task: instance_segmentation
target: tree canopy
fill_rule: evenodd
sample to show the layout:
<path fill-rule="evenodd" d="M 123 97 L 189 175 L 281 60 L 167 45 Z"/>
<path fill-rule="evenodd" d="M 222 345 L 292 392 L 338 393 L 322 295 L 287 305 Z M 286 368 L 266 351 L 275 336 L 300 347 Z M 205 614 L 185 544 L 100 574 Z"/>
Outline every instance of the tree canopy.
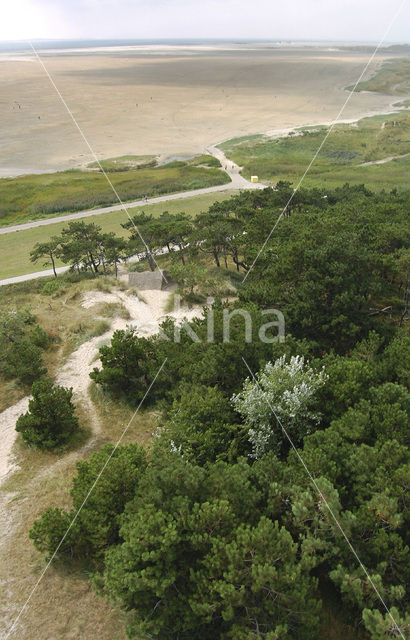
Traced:
<path fill-rule="evenodd" d="M 130 224 L 130 249 L 148 261 L 167 245 L 186 298 L 194 292 L 200 268 L 247 275 L 235 301 L 217 300 L 186 328 L 168 317 L 161 325 L 161 334 L 145 338 L 132 329 L 115 332 L 110 344 L 100 347 L 100 364 L 90 376 L 104 391 L 133 405 L 139 403 L 167 357 L 146 401 L 145 409 L 155 409 L 160 424 L 147 450 L 134 443 L 102 449 L 80 464 L 71 489 L 72 509 L 49 508 L 34 524 L 30 534 L 37 548 L 50 556 L 107 461 L 104 471 L 58 553 L 60 558 L 86 561 L 97 591 L 124 609 L 130 638 L 187 639 L 299 640 L 335 637 L 381 640 L 409 635 L 408 587 L 410 576 L 408 487 L 410 470 L 408 429 L 410 409 L 409 382 L 410 342 L 408 332 L 408 193 L 373 193 L 363 186 L 299 191 L 261 253 L 261 247 L 292 193 L 291 185 L 282 182 L 277 188 L 239 194 L 192 219 L 165 213 L 158 220 L 142 212 L 136 219 L 150 244 L 151 256 Z M 286 320 L 286 341 L 259 339 L 266 308 L 282 310 Z M 328 611 L 343 629 L 329 630 Z M 252 325 L 249 337 L 242 311 L 246 310 Z M 230 320 L 229 340 L 223 325 L 228 313 Z"/>

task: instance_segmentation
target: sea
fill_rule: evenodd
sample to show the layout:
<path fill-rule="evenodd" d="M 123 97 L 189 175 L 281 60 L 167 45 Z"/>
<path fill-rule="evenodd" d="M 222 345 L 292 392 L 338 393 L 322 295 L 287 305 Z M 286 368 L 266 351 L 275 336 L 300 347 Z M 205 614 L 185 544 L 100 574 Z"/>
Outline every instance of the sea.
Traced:
<path fill-rule="evenodd" d="M 270 40 L 272 41 L 253 39 L 188 39 L 183 39 L 51 39 L 31 40 L 32 44 L 37 51 L 44 51 L 51 50 L 54 54 L 59 52 L 63 55 L 67 50 L 71 54 L 76 53 L 80 55 L 86 53 L 88 49 L 98 50 L 132 48 L 139 48 L 141 53 L 145 51 L 152 52 L 152 48 L 165 49 L 172 47 L 181 48 L 210 47 L 233 48 L 252 47 L 270 48 L 315 46 L 320 47 L 328 46 L 359 47 L 373 47 L 373 43 L 367 42 L 348 42 L 296 40 Z M 26 53 L 31 50 L 30 40 L 20 41 L 0 41 L 0 53 Z M 395 45 L 385 43 L 391 49 L 403 48 L 408 52 L 410 45 Z"/>

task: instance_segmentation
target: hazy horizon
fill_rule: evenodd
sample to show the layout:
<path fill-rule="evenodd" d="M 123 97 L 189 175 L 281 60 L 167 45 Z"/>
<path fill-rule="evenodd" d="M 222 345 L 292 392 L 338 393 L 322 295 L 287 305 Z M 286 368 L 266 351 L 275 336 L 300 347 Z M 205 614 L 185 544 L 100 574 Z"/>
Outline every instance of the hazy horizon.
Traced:
<path fill-rule="evenodd" d="M 353 0 L 291 0 L 285 5 L 278 0 L 254 0 L 253 4 L 242 0 L 204 0 L 200 2 L 192 0 L 15 0 L 2 7 L 0 26 L 0 41 L 12 41 L 48 39 L 163 39 L 231 40 L 238 39 L 269 41 L 311 41 L 371 43 L 379 41 L 384 35 L 389 24 L 396 17 L 386 38 L 389 43 L 409 42 L 410 4 L 399 0 L 392 2 L 385 0 L 362 0 L 359 4 Z"/>
<path fill-rule="evenodd" d="M 300 43 L 319 44 L 335 44 L 364 45 L 377 44 L 376 40 L 367 40 L 363 39 L 359 40 L 340 39 L 298 38 L 266 38 L 248 37 L 244 36 L 240 37 L 230 36 L 216 38 L 212 37 L 160 37 L 139 38 L 123 37 L 83 37 L 54 37 L 32 38 L 0 38 L 0 43 L 16 43 L 67 42 L 76 43 L 91 42 L 112 43 L 116 42 L 131 43 L 163 42 L 188 43 L 208 42 L 213 43 L 224 43 L 245 44 L 249 43 L 284 44 Z M 386 40 L 382 46 L 391 46 L 410 45 L 410 38 L 407 40 Z"/>

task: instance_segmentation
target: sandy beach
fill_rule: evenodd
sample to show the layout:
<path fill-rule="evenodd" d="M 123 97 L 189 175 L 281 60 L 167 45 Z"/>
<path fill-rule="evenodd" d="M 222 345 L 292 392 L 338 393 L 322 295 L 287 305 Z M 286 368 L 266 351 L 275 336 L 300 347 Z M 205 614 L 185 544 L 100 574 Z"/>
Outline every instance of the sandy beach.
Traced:
<path fill-rule="evenodd" d="M 336 50 L 328 47 L 208 46 L 158 46 L 127 47 L 40 52 L 46 66 L 98 157 L 104 158 L 129 154 L 154 154 L 162 157 L 200 153 L 209 145 L 234 137 L 269 131 L 278 132 L 296 127 L 333 121 L 347 97 L 345 88 L 357 80 L 369 58 L 369 53 Z M 28 50 L 19 54 L 0 54 L 1 89 L 0 95 L 0 175 L 5 176 L 82 166 L 93 159 L 78 131 L 69 117 L 40 64 Z M 366 115 L 389 111 L 394 97 L 363 92 L 353 95 L 343 114 L 343 119 L 354 120 Z M 386 57 L 385 52 L 375 58 L 365 75 L 370 76 Z"/>

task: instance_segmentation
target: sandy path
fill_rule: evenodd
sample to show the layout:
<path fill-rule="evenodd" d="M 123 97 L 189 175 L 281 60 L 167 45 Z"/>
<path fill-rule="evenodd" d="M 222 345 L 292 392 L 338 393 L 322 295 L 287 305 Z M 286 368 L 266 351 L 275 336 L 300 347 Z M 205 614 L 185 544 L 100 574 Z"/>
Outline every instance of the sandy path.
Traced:
<path fill-rule="evenodd" d="M 90 381 L 89 374 L 93 367 L 91 363 L 98 351 L 98 344 L 102 337 L 97 337 L 81 345 L 69 358 L 61 368 L 55 382 L 61 386 L 72 387 L 74 392 L 74 400 L 85 406 L 92 419 L 92 426 L 94 434 L 99 431 L 99 424 L 87 393 L 88 386 Z M 12 450 L 17 434 L 15 426 L 18 417 L 28 410 L 30 396 L 27 396 L 0 414 L 0 431 L 2 438 L 0 453 L 0 483 L 12 471 L 16 469 L 12 454 Z"/>
<path fill-rule="evenodd" d="M 145 290 L 140 294 L 141 300 L 135 295 L 129 295 L 125 292 L 119 291 L 108 293 L 94 291 L 86 293 L 81 304 L 85 308 L 90 308 L 102 302 L 115 303 L 121 302 L 130 314 L 130 318 L 126 320 L 117 317 L 113 322 L 111 329 L 105 334 L 86 343 L 89 347 L 88 351 L 93 353 L 93 359 L 98 351 L 91 343 L 105 341 L 117 330 L 132 327 L 136 329 L 139 335 L 149 336 L 158 333 L 160 323 L 168 316 L 180 321 L 185 319 L 189 321 L 202 315 L 202 307 L 198 306 L 188 309 L 183 307 L 169 312 L 164 312 L 170 295 L 170 291 L 158 290 Z M 97 365 L 94 361 L 91 368 Z"/>
<path fill-rule="evenodd" d="M 91 309 L 101 303 L 122 303 L 130 315 L 130 319 L 114 318 L 110 330 L 99 336 L 85 342 L 74 352 L 62 366 L 56 379 L 57 384 L 73 389 L 75 402 L 85 407 L 90 417 L 93 433 L 98 435 L 100 427 L 93 405 L 88 395 L 88 389 L 90 382 L 89 374 L 95 366 L 99 366 L 100 362 L 97 358 L 100 344 L 110 341 L 115 330 L 124 329 L 128 326 L 135 327 L 139 335 L 149 336 L 158 332 L 160 322 L 167 316 L 173 317 L 178 320 L 190 320 L 202 314 L 202 308 L 198 306 L 188 310 L 183 308 L 169 313 L 165 313 L 165 308 L 170 295 L 169 291 L 148 290 L 143 292 L 143 302 L 135 295 L 128 295 L 124 292 L 116 290 L 110 293 L 91 291 L 84 294 L 82 302 L 82 306 L 87 309 Z M 17 434 L 15 430 L 15 424 L 19 416 L 28 410 L 29 395 L 0 414 L 0 431 L 2 438 L 0 450 L 0 482 L 11 472 L 16 468 L 12 454 L 12 450 Z"/>
<path fill-rule="evenodd" d="M 391 156 L 379 160 L 362 163 L 358 166 L 366 166 L 383 164 L 387 163 L 396 159 L 402 159 L 410 155 L 410 153 L 405 153 L 407 154 Z"/>
<path fill-rule="evenodd" d="M 12 470 L 16 468 L 16 466 L 11 457 L 12 448 L 17 434 L 15 430 L 15 425 L 19 416 L 28 411 L 29 396 L 27 396 L 14 405 L 0 413 L 0 430 L 1 438 L 0 461 L 0 481 Z"/>
<path fill-rule="evenodd" d="M 220 161 L 223 169 L 227 172 L 231 179 L 231 188 L 240 189 L 262 189 L 266 187 L 261 183 L 253 183 L 239 174 L 243 167 L 241 167 L 226 157 L 223 151 L 215 145 L 211 145 L 206 148 L 207 152 L 212 155 Z"/>

